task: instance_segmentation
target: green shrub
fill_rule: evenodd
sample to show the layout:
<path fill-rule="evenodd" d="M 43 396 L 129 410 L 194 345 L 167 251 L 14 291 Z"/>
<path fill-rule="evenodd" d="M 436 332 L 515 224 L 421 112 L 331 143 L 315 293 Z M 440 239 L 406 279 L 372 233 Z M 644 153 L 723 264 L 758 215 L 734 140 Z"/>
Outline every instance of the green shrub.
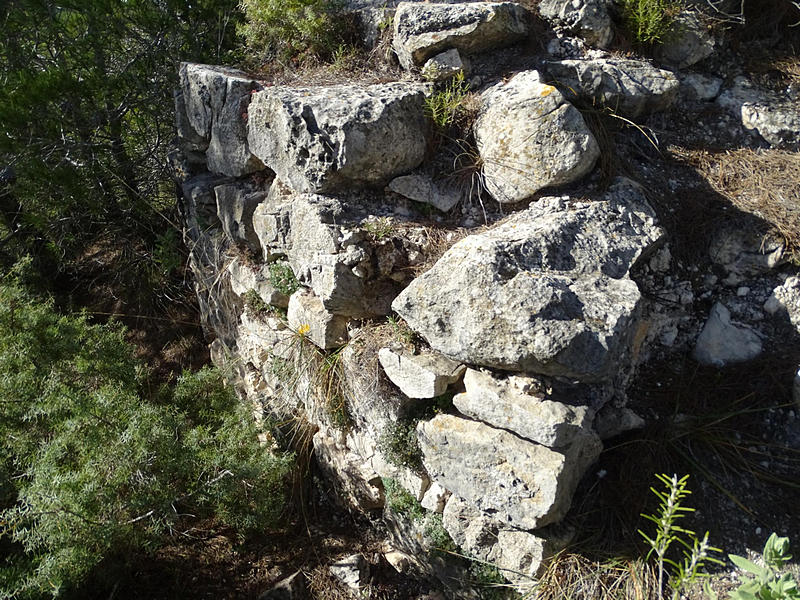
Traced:
<path fill-rule="evenodd" d="M 436 127 L 442 130 L 446 130 L 457 121 L 460 114 L 465 111 L 469 97 L 469 85 L 464 79 L 463 71 L 448 81 L 437 91 L 425 99 L 425 114 L 429 117 Z"/>
<path fill-rule="evenodd" d="M 382 479 L 384 487 L 386 506 L 395 513 L 406 517 L 413 521 L 422 521 L 425 517 L 425 510 L 418 501 L 401 486 L 396 480 L 388 478 Z"/>
<path fill-rule="evenodd" d="M 77 587 L 99 562 L 160 543 L 165 533 L 181 525 L 189 514 L 199 517 L 215 516 L 243 533 L 276 525 L 285 504 L 285 479 L 291 467 L 291 458 L 272 454 L 257 443 L 257 428 L 215 369 L 183 374 L 175 387 L 149 397 L 144 392 L 143 372 L 119 326 L 91 324 L 85 316 L 63 316 L 56 313 L 51 302 L 31 297 L 15 281 L 0 280 L 0 483 L 0 545 L 11 550 L 0 565 L 0 597 L 53 596 Z"/>
<path fill-rule="evenodd" d="M 652 45 L 662 42 L 673 24 L 675 16 L 680 12 L 681 4 L 679 0 L 624 0 L 622 6 L 622 13 L 626 29 L 635 43 L 645 45 Z"/>
<path fill-rule="evenodd" d="M 311 56 L 324 60 L 331 58 L 343 42 L 342 29 L 344 20 L 339 4 L 330 0 L 242 0 L 240 6 L 245 15 L 246 23 L 240 27 L 240 33 L 244 36 L 250 51 L 265 61 L 274 60 L 302 59 Z"/>
<path fill-rule="evenodd" d="M 300 285 L 288 261 L 284 260 L 280 260 L 269 264 L 268 270 L 270 283 L 279 293 L 290 296 L 299 289 Z"/>

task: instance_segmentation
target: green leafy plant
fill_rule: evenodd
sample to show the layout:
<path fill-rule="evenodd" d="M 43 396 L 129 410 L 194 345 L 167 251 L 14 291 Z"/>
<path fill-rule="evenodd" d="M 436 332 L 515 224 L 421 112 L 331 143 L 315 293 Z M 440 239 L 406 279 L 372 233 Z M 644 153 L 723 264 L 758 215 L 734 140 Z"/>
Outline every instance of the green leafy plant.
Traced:
<path fill-rule="evenodd" d="M 669 584 L 673 591 L 672 598 L 677 599 L 680 589 L 705 575 L 705 569 L 708 563 L 723 563 L 709 553 L 722 551 L 708 543 L 708 532 L 699 540 L 695 532 L 677 524 L 694 509 L 683 505 L 684 500 L 692 493 L 687 487 L 688 475 L 679 478 L 675 475 L 656 474 L 657 479 L 664 485 L 664 490 L 650 488 L 659 500 L 658 511 L 654 514 L 642 514 L 641 516 L 656 525 L 656 532 L 652 537 L 639 529 L 639 533 L 650 547 L 647 557 L 655 556 L 658 569 L 658 590 L 663 598 L 665 574 L 669 576 Z M 669 554 L 675 543 L 680 547 L 680 557 L 676 559 Z M 672 572 L 666 574 L 667 568 Z"/>
<path fill-rule="evenodd" d="M 270 284 L 279 292 L 287 296 L 290 296 L 299 289 L 300 285 L 288 261 L 284 260 L 280 260 L 269 264 L 268 271 Z"/>
<path fill-rule="evenodd" d="M 738 568 L 755 577 L 743 577 L 744 581 L 730 596 L 731 600 L 787 600 L 800 598 L 800 593 L 797 582 L 791 573 L 780 573 L 781 569 L 792 557 L 789 553 L 789 540 L 785 537 L 779 537 L 776 533 L 772 533 L 766 541 L 762 555 L 764 566 L 758 565 L 744 557 L 737 555 L 729 554 L 729 558 Z"/>
<path fill-rule="evenodd" d="M 462 71 L 457 76 L 445 83 L 442 88 L 425 99 L 425 113 L 439 130 L 446 130 L 457 121 L 460 113 L 464 111 L 470 94 L 469 85 L 464 78 Z"/>
<path fill-rule="evenodd" d="M 382 480 L 384 487 L 386 506 L 392 511 L 400 515 L 405 516 L 414 521 L 422 521 L 425 517 L 425 510 L 418 501 L 401 486 L 396 480 L 389 478 L 383 478 Z"/>
<path fill-rule="evenodd" d="M 625 25 L 634 42 L 645 45 L 657 44 L 662 42 L 672 26 L 675 18 L 681 8 L 681 2 L 674 0 L 624 0 L 622 7 L 622 12 Z"/>
<path fill-rule="evenodd" d="M 394 230 L 394 226 L 391 219 L 386 217 L 383 217 L 368 221 L 363 224 L 363 228 L 370 236 L 375 241 L 379 241 L 388 237 Z"/>

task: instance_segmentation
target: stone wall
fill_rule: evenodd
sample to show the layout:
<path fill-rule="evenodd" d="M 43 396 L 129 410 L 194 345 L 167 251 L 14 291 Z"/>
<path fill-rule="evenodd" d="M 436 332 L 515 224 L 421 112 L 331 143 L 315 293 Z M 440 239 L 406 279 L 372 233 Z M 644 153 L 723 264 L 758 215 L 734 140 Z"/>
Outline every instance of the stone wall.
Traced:
<path fill-rule="evenodd" d="M 540 65 L 501 80 L 473 83 L 481 105 L 474 128 L 484 198 L 493 197 L 499 210 L 480 210 L 469 190 L 448 188 L 427 169 L 432 131 L 423 106 L 435 88 L 414 76 L 433 59 L 461 70 L 469 57 L 514 43 L 529 35 L 530 16 L 518 3 L 424 4 L 402 2 L 394 18 L 394 49 L 409 75 L 399 82 L 308 87 L 272 86 L 228 68 L 184 63 L 176 99 L 178 147 L 174 156 L 181 188 L 186 241 L 214 361 L 229 368 L 257 418 L 277 414 L 309 424 L 316 461 L 337 483 L 344 501 L 364 511 L 382 510 L 386 502 L 386 481 L 393 480 L 426 509 L 422 523 L 386 508 L 394 543 L 424 570 L 445 568 L 431 557 L 431 523 L 440 523 L 464 553 L 493 564 L 520 589 L 531 584 L 543 560 L 569 538 L 560 526 L 579 481 L 602 451 L 602 439 L 642 423 L 624 407 L 627 378 L 653 345 L 669 337 L 686 316 L 651 303 L 653 287 L 675 296 L 677 307 L 692 303 L 679 282 L 665 281 L 671 258 L 665 234 L 641 186 L 619 177 L 607 189 L 579 184 L 592 173 L 601 150 L 573 101 L 612 106 L 628 119 L 668 108 L 678 97 L 679 76 L 642 60 L 603 57 L 585 48 L 577 59 L 564 51 L 570 38 L 556 38 Z M 610 42 L 605 4 L 588 2 L 568 15 L 543 2 L 541 9 L 559 31 L 583 32 L 587 42 L 602 46 Z M 700 338 L 699 360 L 747 360 L 706 345 Z M 405 431 L 416 460 L 400 460 L 391 442 Z M 786 127 L 758 129 L 777 144 L 792 143 Z M 717 312 L 721 333 L 703 330 L 703 337 L 735 335 L 721 307 Z M 542 195 L 540 190 L 571 183 L 570 195 Z M 742 100 L 740 87 L 725 93 L 729 104 Z M 673 61 L 680 66 L 694 57 L 680 56 Z"/>

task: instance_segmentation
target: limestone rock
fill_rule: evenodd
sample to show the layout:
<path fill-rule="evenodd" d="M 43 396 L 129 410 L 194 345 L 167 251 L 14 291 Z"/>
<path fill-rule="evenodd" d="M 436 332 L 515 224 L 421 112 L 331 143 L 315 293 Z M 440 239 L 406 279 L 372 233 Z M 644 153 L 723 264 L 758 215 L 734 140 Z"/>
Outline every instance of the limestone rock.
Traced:
<path fill-rule="evenodd" d="M 462 414 L 482 421 L 494 427 L 508 430 L 536 443 L 555 448 L 569 445 L 576 436 L 584 433 L 591 425 L 591 414 L 587 406 L 570 406 L 549 398 L 540 381 L 532 378 L 515 376 L 501 377 L 488 372 L 468 369 L 464 377 L 466 392 L 455 396 L 452 402 Z"/>
<path fill-rule="evenodd" d="M 439 185 L 429 177 L 418 174 L 410 174 L 395 178 L 389 184 L 389 189 L 394 192 L 412 200 L 431 205 L 443 212 L 447 212 L 457 205 L 463 198 L 463 193 L 457 190 Z"/>
<path fill-rule="evenodd" d="M 681 94 L 690 96 L 694 96 L 697 100 L 704 101 L 710 101 L 714 99 L 719 95 L 722 83 L 721 79 L 717 77 L 709 76 L 698 73 L 679 73 L 678 76 L 681 88 Z"/>
<path fill-rule="evenodd" d="M 545 187 L 563 185 L 577 180 L 591 171 L 599 155 L 599 148 L 594 137 L 587 127 L 579 111 L 572 106 L 557 89 L 542 82 L 537 71 L 529 71 L 518 74 L 508 81 L 497 84 L 481 95 L 482 108 L 475 125 L 476 144 L 483 162 L 483 176 L 487 190 L 499 203 L 512 203 L 522 201 Z"/>
<path fill-rule="evenodd" d="M 325 309 L 320 299 L 309 290 L 301 289 L 296 292 L 290 297 L 288 307 L 288 322 L 291 329 L 308 339 L 320 348 L 324 350 L 336 348 L 347 342 L 347 318 L 332 314 Z"/>
<path fill-rule="evenodd" d="M 578 0 L 574 1 L 556 0 L 542 0 L 538 7 L 540 15 L 552 23 L 556 28 L 583 38 L 589 45 L 600 48 L 605 48 L 609 46 L 613 38 L 612 21 L 608 11 L 609 2 L 605 0 Z"/>
<path fill-rule="evenodd" d="M 237 177 L 265 169 L 263 163 L 249 151 L 247 139 L 247 117 L 252 93 L 260 89 L 260 85 L 245 73 L 229 68 L 182 62 L 180 69 L 180 79 L 185 112 L 190 128 L 183 127 L 184 139 L 191 137 L 209 140 L 205 155 L 210 172 Z"/>
<path fill-rule="evenodd" d="M 599 455 L 601 444 L 595 435 L 589 434 L 577 439 L 562 453 L 524 440 L 511 433 L 477 422 L 446 414 L 440 414 L 430 421 L 419 423 L 417 429 L 424 464 L 432 479 L 481 510 L 490 514 L 512 527 L 522 529 L 533 529 L 560 520 L 569 508 L 573 492 L 584 471 Z"/>
<path fill-rule="evenodd" d="M 234 183 L 220 185 L 214 188 L 216 198 L 217 214 L 223 230 L 231 242 L 245 246 L 257 255 L 261 252 L 259 239 L 253 227 L 253 214 L 256 208 L 267 196 L 268 191 L 260 189 L 251 189 L 241 184 Z"/>
<path fill-rule="evenodd" d="M 784 241 L 777 236 L 761 231 L 755 228 L 745 228 L 733 225 L 719 229 L 710 240 L 709 251 L 711 260 L 716 264 L 721 266 L 729 275 L 724 282 L 730 285 L 736 285 L 744 278 L 764 274 L 778 265 L 783 258 L 785 249 Z"/>
<path fill-rule="evenodd" d="M 297 279 L 314 291 L 329 312 L 349 316 L 364 317 L 388 314 L 390 302 L 397 292 L 397 283 L 374 272 L 372 252 L 366 236 L 361 233 L 357 217 L 349 216 L 342 202 L 330 197 L 311 194 L 298 194 L 278 182 L 271 187 L 269 197 L 256 208 L 253 218 L 254 227 L 259 238 L 264 256 L 286 256 Z"/>
<path fill-rule="evenodd" d="M 366 586 L 369 582 L 369 564 L 362 554 L 354 554 L 338 560 L 329 567 L 331 574 L 347 587 L 353 590 L 358 590 Z"/>
<path fill-rule="evenodd" d="M 606 440 L 626 432 L 643 428 L 646 424 L 645 420 L 629 408 L 625 407 L 618 408 L 608 404 L 599 411 L 594 420 L 593 427 L 601 440 Z"/>
<path fill-rule="evenodd" d="M 469 70 L 468 62 L 462 58 L 458 50 L 454 48 L 438 54 L 427 60 L 422 68 L 421 73 L 426 80 L 437 82 L 444 81 L 460 74 L 466 75 Z"/>
<path fill-rule="evenodd" d="M 305 600 L 309 597 L 305 581 L 305 577 L 301 571 L 297 571 L 292 575 L 282 580 L 276 584 L 269 590 L 259 596 L 257 600 Z"/>
<path fill-rule="evenodd" d="M 774 314 L 779 311 L 784 311 L 788 316 L 792 324 L 800 334 L 800 276 L 794 276 L 786 279 L 784 283 L 774 289 L 770 297 L 766 302 L 764 306 L 765 310 L 771 314 Z"/>
<path fill-rule="evenodd" d="M 407 70 L 421 65 L 430 57 L 452 48 L 468 54 L 514 44 L 528 34 L 527 12 L 518 4 L 507 2 L 458 3 L 454 4 L 401 2 L 395 12 L 393 46 L 401 65 Z"/>
<path fill-rule="evenodd" d="M 730 312 L 724 304 L 717 302 L 712 308 L 710 315 L 698 339 L 692 356 L 701 364 L 721 367 L 733 363 L 748 361 L 759 355 L 763 349 L 759 336 L 749 327 L 732 323 L 730 317 Z"/>
<path fill-rule="evenodd" d="M 683 69 L 699 62 L 712 55 L 715 50 L 715 42 L 713 37 L 694 13 L 684 11 L 676 16 L 661 44 L 657 47 L 656 54 L 658 59 L 677 69 Z"/>
<path fill-rule="evenodd" d="M 609 201 L 579 202 L 561 198 L 545 198 L 484 233 L 471 235 L 455 244 L 431 269 L 414 280 L 391 305 L 435 350 L 455 360 L 493 368 L 572 377 L 588 381 L 604 379 L 618 368 L 616 358 L 627 348 L 636 323 L 640 294 L 636 284 L 627 277 L 630 268 L 663 234 L 655 223 L 655 216 L 636 186 L 623 180 L 613 187 Z"/>
<path fill-rule="evenodd" d="M 679 88 L 679 81 L 672 72 L 657 68 L 642 60 L 615 58 L 600 58 L 596 59 L 551 61 L 547 65 L 547 70 L 558 86 L 569 99 L 575 94 L 586 102 L 611 108 L 617 114 L 634 119 L 642 114 L 664 110 L 671 106 L 677 97 Z"/>
<path fill-rule="evenodd" d="M 202 135 L 195 130 L 188 117 L 184 93 L 183 89 L 179 89 L 174 92 L 175 114 L 175 120 L 176 130 L 181 147 L 188 152 L 200 152 L 204 153 L 208 146 L 209 140 L 208 136 Z"/>
<path fill-rule="evenodd" d="M 284 308 L 288 307 L 289 297 L 280 292 L 270 283 L 269 266 L 263 263 L 253 264 L 246 264 L 241 258 L 234 258 L 228 265 L 227 270 L 233 292 L 241 297 L 253 290 L 266 304 Z"/>
<path fill-rule="evenodd" d="M 791 150 L 800 148 L 800 109 L 797 102 L 756 88 L 747 78 L 740 76 L 735 79 L 732 87 L 723 91 L 717 99 L 717 103 L 741 119 L 744 127 L 749 130 L 756 131 L 772 146 Z"/>
<path fill-rule="evenodd" d="M 546 539 L 532 533 L 514 530 L 486 516 L 461 498 L 454 495 L 448 500 L 443 513 L 443 525 L 455 543 L 466 552 L 478 559 L 495 565 L 504 577 L 517 587 L 517 591 L 523 593 L 532 586 L 543 560 L 551 553 L 551 545 Z"/>
<path fill-rule="evenodd" d="M 447 500 L 450 496 L 450 492 L 434 481 L 427 490 L 420 502 L 423 507 L 424 508 L 435 513 L 442 513 Z"/>
<path fill-rule="evenodd" d="M 378 354 L 380 363 L 389 379 L 409 398 L 432 398 L 442 395 L 450 384 L 455 383 L 463 375 L 465 367 L 459 363 L 435 353 L 424 352 L 419 354 L 414 354 L 402 349 L 382 348 Z"/>
<path fill-rule="evenodd" d="M 793 384 L 793 399 L 796 404 L 800 407 L 800 366 L 798 369 L 794 377 Z"/>
<path fill-rule="evenodd" d="M 334 432 L 323 430 L 317 432 L 313 438 L 314 456 L 323 473 L 332 480 L 340 482 L 344 489 L 344 497 L 359 510 L 368 511 L 382 508 L 384 504 L 381 481 L 377 474 L 370 473 L 368 468 L 363 464 L 363 458 L 349 451 L 339 438 L 334 437 Z"/>
<path fill-rule="evenodd" d="M 214 191 L 216 186 L 231 182 L 230 178 L 206 172 L 189 179 L 182 184 L 181 188 L 184 205 L 184 211 L 187 227 L 192 229 L 212 227 L 219 224 L 217 213 L 216 197 Z M 194 230 L 194 240 L 199 232 Z"/>
<path fill-rule="evenodd" d="M 341 85 L 313 88 L 272 87 L 253 95 L 249 110 L 247 139 L 252 152 L 294 188 L 302 192 L 327 192 L 362 185 L 383 184 L 392 177 L 410 171 L 422 161 L 425 152 L 424 85 L 396 82 L 371 85 Z"/>

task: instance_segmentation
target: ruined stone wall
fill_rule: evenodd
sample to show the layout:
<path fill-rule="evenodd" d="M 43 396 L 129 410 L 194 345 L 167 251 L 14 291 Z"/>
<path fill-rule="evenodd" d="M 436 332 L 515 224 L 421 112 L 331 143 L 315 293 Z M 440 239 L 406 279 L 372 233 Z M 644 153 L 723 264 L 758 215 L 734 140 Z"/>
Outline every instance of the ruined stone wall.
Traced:
<path fill-rule="evenodd" d="M 394 17 L 394 49 L 409 75 L 397 82 L 307 87 L 272 86 L 227 68 L 184 63 L 176 99 L 178 146 L 174 158 L 181 186 L 186 240 L 214 360 L 231 371 L 257 418 L 277 414 L 310 423 L 316 460 L 338 484 L 344 500 L 365 511 L 384 508 L 388 480 L 401 487 L 428 511 L 422 523 L 387 509 L 396 545 L 430 568 L 431 523 L 440 523 L 463 552 L 498 566 L 513 584 L 530 586 L 544 558 L 566 541 L 560 527 L 579 481 L 599 455 L 603 439 L 642 423 L 625 406 L 625 388 L 631 372 L 655 344 L 672 345 L 696 336 L 702 323 L 688 326 L 681 307 L 693 303 L 692 291 L 665 276 L 670 266 L 669 244 L 642 186 L 622 177 L 604 189 L 591 177 L 600 153 L 598 141 L 570 99 L 610 106 L 628 119 L 667 109 L 687 89 L 703 94 L 708 80 L 679 83 L 679 74 L 641 60 L 610 58 L 586 48 L 574 32 L 600 47 L 610 42 L 605 4 L 589 2 L 560 13 L 544 1 L 541 9 L 559 31 L 539 65 L 499 80 L 475 72 L 471 84 L 481 106 L 473 129 L 480 191 L 431 171 L 431 127 L 425 116 L 425 99 L 437 90 L 414 75 L 421 69 L 446 77 L 465 71 L 471 57 L 527 38 L 531 19 L 518 3 L 429 4 L 401 3 Z M 744 336 L 733 358 L 723 348 L 699 349 L 702 360 L 742 360 L 761 350 L 758 336 L 729 323 L 724 335 Z M 670 57 L 678 65 L 700 59 L 714 45 L 700 34 L 692 56 Z M 770 142 L 793 143 L 786 125 L 758 129 Z M 654 288 L 676 297 L 671 309 L 650 301 Z M 572 184 L 569 195 L 545 196 L 539 190 Z M 404 435 L 412 457 L 398 452 L 398 439 Z M 736 102 L 736 88 L 726 92 L 726 102 Z"/>

